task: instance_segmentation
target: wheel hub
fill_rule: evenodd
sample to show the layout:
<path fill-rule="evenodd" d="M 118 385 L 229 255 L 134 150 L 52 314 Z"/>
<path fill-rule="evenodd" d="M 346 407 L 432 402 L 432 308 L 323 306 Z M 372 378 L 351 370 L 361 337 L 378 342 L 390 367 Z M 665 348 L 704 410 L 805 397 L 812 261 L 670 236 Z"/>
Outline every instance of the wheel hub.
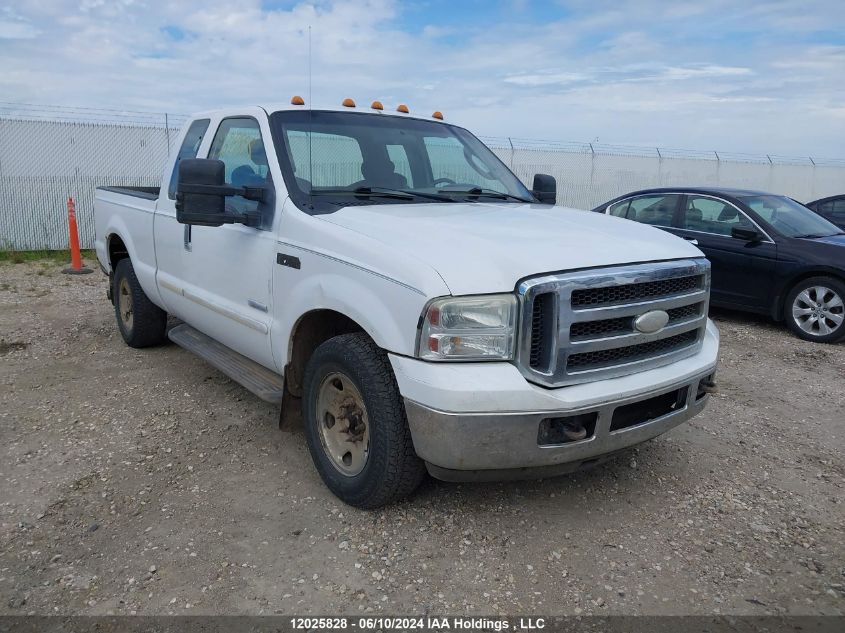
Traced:
<path fill-rule="evenodd" d="M 324 452 L 338 471 L 347 476 L 354 476 L 360 473 L 366 464 L 369 453 L 369 425 L 367 413 L 361 394 L 348 377 L 340 373 L 332 373 L 325 377 L 319 386 L 316 411 L 316 422 Z"/>

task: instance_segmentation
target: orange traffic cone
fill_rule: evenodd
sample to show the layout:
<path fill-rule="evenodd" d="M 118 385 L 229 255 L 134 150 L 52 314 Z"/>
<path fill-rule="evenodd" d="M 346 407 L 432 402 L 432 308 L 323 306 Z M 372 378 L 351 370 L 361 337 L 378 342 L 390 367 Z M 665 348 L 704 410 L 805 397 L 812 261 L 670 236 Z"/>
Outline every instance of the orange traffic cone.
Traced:
<path fill-rule="evenodd" d="M 63 273 L 70 274 L 87 274 L 93 272 L 90 268 L 83 267 L 81 255 L 76 217 L 75 204 L 73 198 L 69 197 L 67 203 L 69 234 L 69 244 L 71 256 L 71 267 L 63 270 Z"/>

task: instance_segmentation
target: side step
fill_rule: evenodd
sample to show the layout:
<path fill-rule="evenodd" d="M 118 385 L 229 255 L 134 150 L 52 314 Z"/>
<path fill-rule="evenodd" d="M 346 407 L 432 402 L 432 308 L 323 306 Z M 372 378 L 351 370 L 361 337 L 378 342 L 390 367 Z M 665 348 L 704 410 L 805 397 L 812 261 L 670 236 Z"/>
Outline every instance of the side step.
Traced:
<path fill-rule="evenodd" d="M 181 324 L 168 331 L 168 338 L 181 347 L 197 355 L 230 378 L 237 382 L 263 400 L 272 403 L 279 404 L 283 401 L 284 387 L 283 377 L 234 351 L 186 324 Z"/>

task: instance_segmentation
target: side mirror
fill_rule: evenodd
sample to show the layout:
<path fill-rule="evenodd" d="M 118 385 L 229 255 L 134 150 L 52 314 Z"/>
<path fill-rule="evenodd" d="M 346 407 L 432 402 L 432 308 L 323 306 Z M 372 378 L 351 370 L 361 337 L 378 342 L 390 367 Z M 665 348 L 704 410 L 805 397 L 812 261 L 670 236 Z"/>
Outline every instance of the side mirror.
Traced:
<path fill-rule="evenodd" d="M 760 241 L 761 235 L 757 230 L 753 229 L 734 227 L 731 231 L 731 237 L 737 239 L 749 242 L 756 242 Z"/>
<path fill-rule="evenodd" d="M 226 197 L 239 195 L 251 200 L 264 201 L 266 189 L 255 187 L 233 187 L 225 185 L 225 166 L 222 161 L 209 159 L 184 159 L 179 162 L 176 201 L 177 222 L 190 225 L 216 227 L 226 224 L 241 223 L 251 225 L 257 219 L 248 214 L 226 212 L 225 201 Z"/>
<path fill-rule="evenodd" d="M 554 177 L 546 174 L 535 174 L 533 181 L 532 193 L 541 203 L 548 204 L 556 204 L 556 181 Z"/>

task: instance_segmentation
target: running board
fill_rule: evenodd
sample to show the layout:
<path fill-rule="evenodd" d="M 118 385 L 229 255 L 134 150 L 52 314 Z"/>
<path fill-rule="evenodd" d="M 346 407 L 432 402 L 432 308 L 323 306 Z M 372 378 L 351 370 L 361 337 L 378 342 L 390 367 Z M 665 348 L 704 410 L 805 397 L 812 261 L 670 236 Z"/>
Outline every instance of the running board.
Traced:
<path fill-rule="evenodd" d="M 238 353 L 186 324 L 181 324 L 168 331 L 168 338 L 181 347 L 195 354 L 263 400 L 279 405 L 283 400 L 284 388 L 283 377 Z"/>

